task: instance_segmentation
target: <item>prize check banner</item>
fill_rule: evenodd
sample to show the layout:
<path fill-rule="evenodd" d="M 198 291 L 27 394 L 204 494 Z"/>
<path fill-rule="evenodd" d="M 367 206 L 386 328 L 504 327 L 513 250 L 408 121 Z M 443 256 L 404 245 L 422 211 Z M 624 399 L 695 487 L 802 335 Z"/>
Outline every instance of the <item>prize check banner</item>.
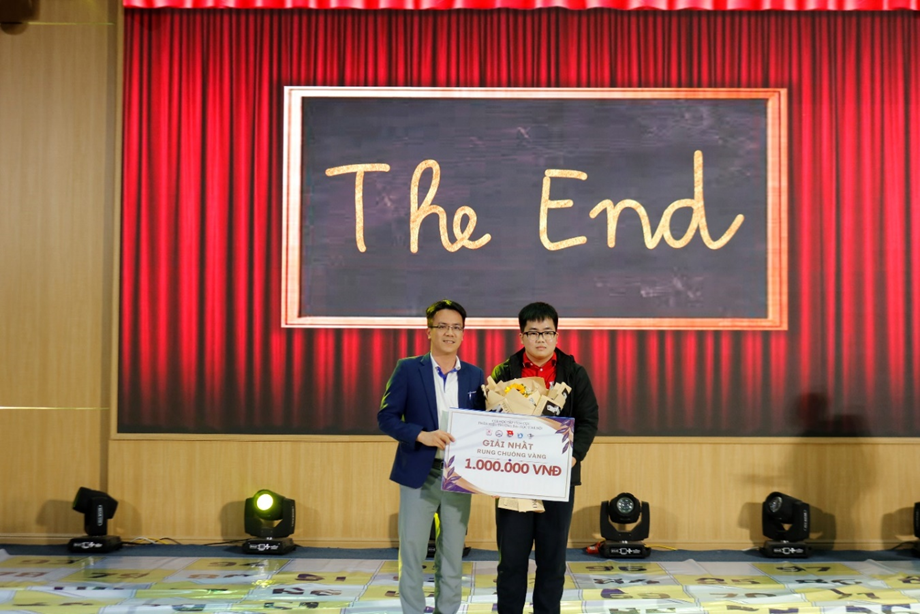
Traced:
<path fill-rule="evenodd" d="M 456 440 L 446 447 L 442 489 L 456 492 L 486 494 L 494 496 L 561 501 L 568 501 L 569 491 L 574 419 L 476 411 L 452 410 L 449 414 L 449 431 Z"/>

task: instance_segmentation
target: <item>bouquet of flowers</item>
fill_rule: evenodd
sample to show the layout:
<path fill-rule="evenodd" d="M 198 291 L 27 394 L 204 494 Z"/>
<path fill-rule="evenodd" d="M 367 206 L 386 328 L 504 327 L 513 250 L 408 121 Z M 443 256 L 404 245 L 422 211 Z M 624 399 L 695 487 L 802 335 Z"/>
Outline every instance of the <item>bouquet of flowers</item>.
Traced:
<path fill-rule="evenodd" d="M 558 416 L 571 389 L 567 384 L 558 382 L 548 391 L 542 377 L 519 378 L 506 382 L 496 382 L 490 377 L 483 387 L 485 395 L 487 411 L 495 411 L 528 415 L 537 415 Z M 544 512 L 544 507 L 540 500 L 500 497 L 498 504 L 500 508 L 524 512 Z"/>

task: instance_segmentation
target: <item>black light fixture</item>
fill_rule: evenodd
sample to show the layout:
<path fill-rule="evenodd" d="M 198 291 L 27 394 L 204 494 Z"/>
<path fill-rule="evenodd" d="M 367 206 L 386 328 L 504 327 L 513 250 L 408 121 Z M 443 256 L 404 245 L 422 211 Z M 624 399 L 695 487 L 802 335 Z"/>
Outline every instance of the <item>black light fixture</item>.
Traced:
<path fill-rule="evenodd" d="M 652 550 L 641 542 L 649 536 L 650 510 L 648 502 L 641 502 L 632 494 L 624 492 L 619 494 L 608 502 L 602 502 L 600 510 L 600 529 L 605 541 L 598 545 L 598 554 L 607 558 L 647 558 Z M 630 529 L 624 525 L 633 525 Z"/>
<path fill-rule="evenodd" d="M 800 500 L 780 492 L 771 492 L 762 504 L 762 528 L 764 535 L 768 538 L 761 550 L 763 555 L 770 558 L 807 558 L 811 553 L 811 548 L 805 541 L 810 533 L 811 516 L 810 505 Z"/>
<path fill-rule="evenodd" d="M 440 527 L 440 520 L 439 516 L 440 508 L 438 508 L 434 515 L 431 526 L 427 551 L 427 558 L 434 558 L 436 552 L 437 534 Z"/>
<path fill-rule="evenodd" d="M 245 540 L 242 547 L 244 553 L 253 554 L 285 554 L 294 550 L 296 546 L 290 537 L 295 527 L 295 501 L 264 489 L 256 492 L 253 497 L 246 499 L 244 509 L 244 530 L 254 538 Z"/>
<path fill-rule="evenodd" d="M 19 24 L 25 23 L 35 18 L 38 0 L 4 0 L 0 2 L 0 24 L 6 25 Z"/>
<path fill-rule="evenodd" d="M 104 553 L 120 549 L 122 545 L 121 539 L 117 536 L 107 534 L 108 530 L 107 523 L 114 515 L 118 504 L 116 500 L 104 492 L 83 487 L 79 487 L 71 508 L 84 515 L 84 528 L 86 536 L 71 539 L 68 544 L 68 549 L 73 552 L 95 552 Z"/>
<path fill-rule="evenodd" d="M 914 504 L 913 521 L 914 535 L 920 539 L 920 501 Z M 914 542 L 913 549 L 915 555 L 920 556 L 920 541 Z"/>

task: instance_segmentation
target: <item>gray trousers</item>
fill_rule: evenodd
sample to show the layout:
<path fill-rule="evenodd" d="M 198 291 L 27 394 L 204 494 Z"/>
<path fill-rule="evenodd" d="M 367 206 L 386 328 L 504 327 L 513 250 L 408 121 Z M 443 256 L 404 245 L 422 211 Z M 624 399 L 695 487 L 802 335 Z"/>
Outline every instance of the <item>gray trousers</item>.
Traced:
<path fill-rule="evenodd" d="M 421 489 L 415 489 L 400 485 L 400 501 L 398 521 L 399 541 L 399 581 L 398 588 L 402 609 L 405 614 L 425 614 L 425 604 L 423 564 L 426 558 L 431 527 L 435 512 L 440 508 L 440 521 L 434 562 L 435 596 L 435 614 L 455 614 L 460 608 L 462 597 L 462 557 L 471 504 L 471 495 L 441 491 L 441 470 L 432 468 Z"/>

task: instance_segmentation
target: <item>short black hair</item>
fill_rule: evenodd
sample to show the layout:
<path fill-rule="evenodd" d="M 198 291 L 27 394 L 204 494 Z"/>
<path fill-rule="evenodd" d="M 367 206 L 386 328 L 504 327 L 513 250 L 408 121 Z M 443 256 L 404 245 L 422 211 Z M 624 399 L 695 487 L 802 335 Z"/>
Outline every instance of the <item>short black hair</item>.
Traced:
<path fill-rule="evenodd" d="M 539 322 L 548 319 L 552 320 L 554 329 L 558 329 L 558 314 L 554 307 L 547 303 L 543 302 L 535 302 L 527 305 L 520 310 L 518 317 L 520 330 L 522 333 L 528 322 Z"/>
<path fill-rule="evenodd" d="M 427 323 L 429 327 L 433 325 L 434 315 L 441 310 L 448 309 L 454 311 L 460 314 L 464 327 L 467 315 L 466 310 L 457 302 L 446 299 L 442 299 L 429 306 L 426 310 Z"/>

